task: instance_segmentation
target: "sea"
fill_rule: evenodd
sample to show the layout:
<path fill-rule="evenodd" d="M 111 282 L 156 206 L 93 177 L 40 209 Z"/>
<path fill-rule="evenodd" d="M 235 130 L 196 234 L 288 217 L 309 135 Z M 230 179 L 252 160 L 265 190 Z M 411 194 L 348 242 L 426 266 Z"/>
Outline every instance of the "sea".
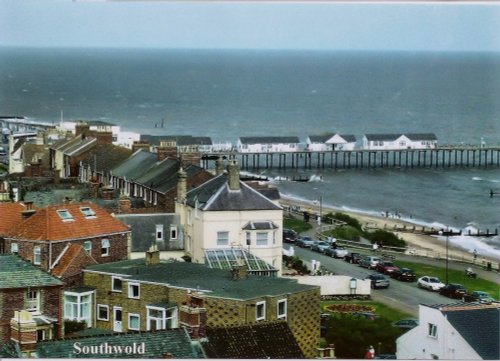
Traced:
<path fill-rule="evenodd" d="M 101 120 L 120 125 L 122 129 L 144 134 L 210 136 L 214 143 L 230 142 L 235 144 L 239 136 L 295 135 L 304 143 L 307 136 L 330 132 L 355 135 L 359 141 L 365 133 L 435 133 L 440 144 L 454 144 L 500 146 L 500 53 L 333 51 L 263 50 L 122 49 L 42 48 L 0 48 L 0 115 L 16 115 L 42 121 Z M 380 169 L 284 171 L 262 169 L 257 172 L 274 180 L 297 175 L 311 177 L 311 182 L 274 182 L 283 194 L 303 200 L 322 201 L 325 206 L 374 214 L 385 212 L 427 226 L 475 231 L 500 230 L 500 196 L 490 197 L 490 190 L 500 191 L 500 167 L 483 168 L 431 169 Z M 455 246 L 500 260 L 500 237 L 477 237 L 459 236 L 448 239 Z"/>

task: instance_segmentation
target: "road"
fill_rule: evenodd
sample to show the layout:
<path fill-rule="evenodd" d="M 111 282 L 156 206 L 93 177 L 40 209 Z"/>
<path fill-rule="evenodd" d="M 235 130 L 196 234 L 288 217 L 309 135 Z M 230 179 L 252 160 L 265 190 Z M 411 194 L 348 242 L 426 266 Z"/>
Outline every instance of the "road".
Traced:
<path fill-rule="evenodd" d="M 418 304 L 444 304 L 457 302 L 436 292 L 432 292 L 417 288 L 416 282 L 401 282 L 390 278 L 390 287 L 387 289 L 372 290 L 371 295 L 372 299 L 383 303 L 418 317 Z M 376 273 L 376 271 L 363 268 L 355 264 L 350 264 L 341 259 L 335 259 L 316 252 L 298 247 L 294 247 L 296 256 L 306 261 L 317 260 L 327 269 L 338 275 L 345 275 L 361 279 L 366 278 L 369 274 Z M 488 272 L 488 278 L 494 278 L 498 283 L 499 275 L 493 272 Z M 457 264 L 449 264 L 449 268 L 456 268 L 463 269 L 463 265 Z M 442 267 L 438 260 L 427 260 L 430 262 L 435 262 Z M 285 244 L 283 248 L 289 248 L 290 244 Z"/>

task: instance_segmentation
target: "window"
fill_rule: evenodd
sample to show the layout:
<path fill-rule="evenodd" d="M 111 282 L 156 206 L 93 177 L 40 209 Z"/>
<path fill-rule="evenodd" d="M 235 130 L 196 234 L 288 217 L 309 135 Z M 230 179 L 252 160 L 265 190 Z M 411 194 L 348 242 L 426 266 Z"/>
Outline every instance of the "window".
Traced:
<path fill-rule="evenodd" d="M 163 241 L 164 237 L 163 236 L 163 225 L 156 225 L 156 240 L 159 241 Z"/>
<path fill-rule="evenodd" d="M 192 225 L 192 213 L 191 209 L 188 209 L 187 216 L 187 221 L 188 225 Z"/>
<path fill-rule="evenodd" d="M 89 207 L 80 207 L 80 210 L 85 217 L 86 218 L 95 218 L 95 212 Z"/>
<path fill-rule="evenodd" d="M 276 243 L 276 233 L 278 232 L 274 231 L 273 232 L 273 245 L 277 244 Z"/>
<path fill-rule="evenodd" d="M 260 302 L 257 302 L 256 305 L 256 319 L 257 321 L 266 319 L 266 302 L 264 301 Z"/>
<path fill-rule="evenodd" d="M 229 244 L 229 232 L 225 231 L 219 231 L 221 232 L 217 232 L 217 246 L 228 246 Z"/>
<path fill-rule="evenodd" d="M 428 325 L 428 336 L 435 338 L 437 338 L 437 325 L 430 323 Z"/>
<path fill-rule="evenodd" d="M 92 242 L 90 241 L 85 241 L 83 247 L 85 251 L 89 254 L 91 254 L 92 248 Z"/>
<path fill-rule="evenodd" d="M 246 232 L 246 245 L 249 245 L 247 246 L 251 245 L 251 232 Z"/>
<path fill-rule="evenodd" d="M 100 320 L 105 321 L 109 321 L 109 307 L 108 305 L 104 305 L 98 304 L 97 307 L 97 319 Z"/>
<path fill-rule="evenodd" d="M 170 228 L 170 239 L 172 240 L 176 240 L 178 236 L 178 229 L 176 225 L 171 225 Z"/>
<path fill-rule="evenodd" d="M 129 283 L 128 286 L 128 298 L 139 299 L 140 297 L 140 285 L 137 283 Z"/>
<path fill-rule="evenodd" d="M 108 239 L 102 239 L 101 242 L 101 256 L 106 257 L 104 256 L 109 256 L 110 243 Z"/>
<path fill-rule="evenodd" d="M 140 330 L 140 316 L 139 314 L 129 313 L 128 316 L 128 329 L 131 330 Z"/>
<path fill-rule="evenodd" d="M 26 296 L 26 310 L 36 312 L 40 312 L 40 291 L 38 290 L 28 290 Z"/>
<path fill-rule="evenodd" d="M 11 253 L 16 254 L 17 254 L 19 250 L 18 249 L 18 244 L 16 243 L 11 243 Z"/>
<path fill-rule="evenodd" d="M 277 304 L 277 318 L 280 319 L 286 319 L 287 315 L 287 300 L 285 299 L 281 299 L 283 300 L 279 300 Z"/>
<path fill-rule="evenodd" d="M 257 246 L 266 246 L 268 243 L 268 232 L 257 232 L 257 238 L 256 242 Z"/>
<path fill-rule="evenodd" d="M 116 277 L 112 277 L 112 291 L 115 292 L 122 292 L 122 281 L 121 279 Z"/>
<path fill-rule="evenodd" d="M 64 292 L 64 318 L 69 320 L 82 321 L 86 323 L 87 327 L 92 327 L 91 319 L 92 292 L 80 293 L 68 292 Z"/>
<path fill-rule="evenodd" d="M 39 246 L 35 246 L 33 249 L 33 264 L 36 265 L 40 265 L 41 263 L 41 247 Z"/>
<path fill-rule="evenodd" d="M 146 306 L 147 312 L 147 331 L 154 330 L 169 329 L 177 327 L 177 307 L 167 309 L 159 307 L 150 306 Z"/>
<path fill-rule="evenodd" d="M 73 220 L 73 216 L 71 214 L 68 210 L 57 210 L 57 212 L 60 218 L 64 221 L 71 221 Z"/>

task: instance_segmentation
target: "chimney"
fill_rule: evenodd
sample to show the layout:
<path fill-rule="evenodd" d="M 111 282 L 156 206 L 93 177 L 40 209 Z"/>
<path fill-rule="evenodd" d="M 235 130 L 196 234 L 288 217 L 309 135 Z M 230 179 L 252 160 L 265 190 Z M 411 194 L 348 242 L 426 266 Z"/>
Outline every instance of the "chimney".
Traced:
<path fill-rule="evenodd" d="M 15 311 L 13 317 L 10 322 L 10 339 L 18 344 L 20 348 L 21 352 L 29 352 L 34 350 L 36 346 L 37 338 L 37 327 L 36 323 L 33 319 L 32 314 L 27 311 L 23 310 L 21 311 Z"/>
<path fill-rule="evenodd" d="M 160 262 L 160 253 L 159 251 L 156 243 L 153 243 L 150 247 L 148 251 L 146 253 L 145 262 L 147 266 L 152 265 L 159 264 Z"/>
<path fill-rule="evenodd" d="M 162 140 L 157 148 L 157 153 L 158 161 L 162 161 L 166 158 L 177 158 L 177 144 L 175 140 L 168 141 L 166 140 Z"/>
<path fill-rule="evenodd" d="M 204 306 L 204 299 L 202 295 L 187 293 L 186 300 L 179 308 L 179 322 L 181 327 L 185 327 L 188 331 L 192 339 L 198 339 L 206 337 L 206 323 L 207 319 L 206 310 Z"/>
<path fill-rule="evenodd" d="M 24 204 L 26 207 L 26 209 L 21 212 L 23 220 L 27 219 L 37 212 L 36 211 L 33 207 L 33 202 L 31 201 L 25 201 Z"/>
<path fill-rule="evenodd" d="M 224 169 L 224 162 L 222 156 L 219 156 L 216 161 L 216 176 L 217 176 L 223 173 Z"/>
<path fill-rule="evenodd" d="M 242 259 L 238 259 L 238 263 L 231 268 L 232 279 L 234 280 L 238 280 L 245 279 L 248 277 L 248 269 L 246 265 Z"/>
<path fill-rule="evenodd" d="M 187 175 L 182 166 L 179 170 L 178 174 L 177 193 L 177 202 L 182 203 L 186 200 L 187 188 Z"/>
<path fill-rule="evenodd" d="M 228 166 L 228 181 L 229 189 L 233 191 L 237 191 L 240 190 L 239 170 L 239 166 L 235 160 L 231 160 Z"/>
<path fill-rule="evenodd" d="M 150 145 L 148 141 L 134 141 L 132 147 L 132 152 L 134 153 L 138 150 L 140 149 L 145 151 L 149 151 L 150 149 Z"/>
<path fill-rule="evenodd" d="M 75 126 L 75 135 L 81 135 L 83 139 L 90 135 L 90 125 L 87 123 L 83 121 L 78 121 L 76 125 Z"/>
<path fill-rule="evenodd" d="M 124 195 L 122 195 L 119 200 L 119 203 L 120 213 L 131 213 L 131 201 L 129 197 Z"/>

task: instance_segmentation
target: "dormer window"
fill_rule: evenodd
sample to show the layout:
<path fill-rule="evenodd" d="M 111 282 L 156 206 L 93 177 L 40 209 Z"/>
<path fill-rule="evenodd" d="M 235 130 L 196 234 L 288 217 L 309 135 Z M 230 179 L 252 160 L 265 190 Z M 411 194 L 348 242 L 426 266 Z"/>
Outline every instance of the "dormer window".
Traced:
<path fill-rule="evenodd" d="M 71 214 L 68 210 L 57 210 L 57 212 L 60 218 L 64 221 L 70 221 L 74 220 L 72 215 Z"/>
<path fill-rule="evenodd" d="M 86 218 L 95 218 L 95 212 L 89 207 L 80 207 L 80 210 L 85 217 Z"/>

